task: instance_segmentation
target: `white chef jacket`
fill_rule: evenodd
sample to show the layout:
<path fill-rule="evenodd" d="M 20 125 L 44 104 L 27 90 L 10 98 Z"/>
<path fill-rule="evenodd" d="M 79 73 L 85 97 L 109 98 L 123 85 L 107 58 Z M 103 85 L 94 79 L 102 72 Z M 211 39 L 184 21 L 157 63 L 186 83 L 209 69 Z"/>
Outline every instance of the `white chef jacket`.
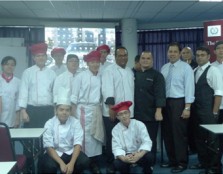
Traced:
<path fill-rule="evenodd" d="M 58 76 L 67 70 L 67 66 L 64 64 L 60 65 L 62 66 L 55 65 L 50 68 L 56 73 L 57 77 Z"/>
<path fill-rule="evenodd" d="M 71 102 L 77 105 L 78 104 L 98 104 L 100 103 L 101 93 L 101 80 L 99 74 L 95 76 L 92 73 L 88 68 L 86 71 L 81 72 L 76 76 L 75 77 L 72 85 L 72 89 Z"/>
<path fill-rule="evenodd" d="M 149 135 L 145 125 L 140 121 L 133 119 L 131 119 L 128 127 L 125 126 L 120 122 L 113 128 L 112 133 L 112 151 L 115 157 L 123 155 L 124 156 L 129 153 L 138 152 L 141 150 L 143 150 L 150 151 L 152 146 L 152 142 Z"/>
<path fill-rule="evenodd" d="M 223 78 L 223 64 L 218 62 L 219 61 L 216 61 L 211 64 L 212 65 L 216 67 L 220 70 L 220 74 L 222 75 L 222 80 Z M 220 109 L 223 109 L 223 97 L 221 101 Z M 223 86 L 222 87 L 223 89 Z"/>
<path fill-rule="evenodd" d="M 102 143 L 94 138 L 92 134 L 91 129 L 93 121 L 94 113 L 95 109 L 100 105 L 101 89 L 101 81 L 100 76 L 98 73 L 95 77 L 92 73 L 88 68 L 88 70 L 81 72 L 75 77 L 72 85 L 72 89 L 71 102 L 77 105 L 76 113 L 75 116 L 80 120 L 84 133 L 83 147 L 82 149 L 85 154 L 89 157 L 97 156 L 102 154 Z"/>
<path fill-rule="evenodd" d="M 73 80 L 74 82 L 74 77 L 75 77 L 77 73 L 73 74 L 67 70 L 68 71 L 66 71 L 58 76 L 57 77 L 54 84 L 53 91 L 53 99 L 55 104 L 57 101 L 58 94 L 60 91 L 61 87 L 68 89 L 69 89 L 69 95 L 70 93 L 69 97 L 71 94 L 72 86 Z"/>
<path fill-rule="evenodd" d="M 46 67 L 44 67 L 41 71 L 40 68 L 36 65 L 34 65 L 24 71 L 22 77 L 20 90 L 19 95 L 19 106 L 23 108 L 27 108 L 27 104 L 35 106 L 40 106 L 53 105 L 53 86 L 56 76 L 55 72 L 50 69 Z"/>
<path fill-rule="evenodd" d="M 109 117 L 109 109 L 105 102 L 108 97 L 114 97 L 115 103 L 116 104 L 117 104 L 124 101 L 129 101 L 133 102 L 132 106 L 130 107 L 131 117 L 133 117 L 134 99 L 134 76 L 132 71 L 128 66 L 124 69 L 119 66 L 115 63 L 113 64 L 108 66 L 102 75 L 102 86 L 103 106 L 103 116 Z"/>
<path fill-rule="evenodd" d="M 18 105 L 18 97 L 19 93 L 20 79 L 14 76 L 12 80 L 8 83 L 7 83 L 5 79 L 2 78 L 2 76 L 0 76 L 1 89 L 2 93 L 2 112 L 0 118 L 0 122 L 2 122 L 6 123 L 9 127 L 13 127 L 16 119 L 16 111 L 18 111 L 20 109 Z"/>
<path fill-rule="evenodd" d="M 79 121 L 74 117 L 72 116 L 68 117 L 68 119 L 65 124 L 60 124 L 60 122 L 57 116 L 54 116 L 54 117 L 48 120 L 45 125 L 44 128 L 46 128 L 46 132 L 43 135 L 43 144 L 44 148 L 46 148 L 50 147 L 54 148 L 59 156 L 62 156 L 63 153 L 70 155 L 73 153 L 74 147 L 75 145 L 79 145 L 82 146 L 83 136 L 83 131 Z"/>
<path fill-rule="evenodd" d="M 109 65 L 112 65 L 112 63 L 107 61 L 105 61 L 104 64 L 100 64 L 99 73 L 102 74 Z"/>

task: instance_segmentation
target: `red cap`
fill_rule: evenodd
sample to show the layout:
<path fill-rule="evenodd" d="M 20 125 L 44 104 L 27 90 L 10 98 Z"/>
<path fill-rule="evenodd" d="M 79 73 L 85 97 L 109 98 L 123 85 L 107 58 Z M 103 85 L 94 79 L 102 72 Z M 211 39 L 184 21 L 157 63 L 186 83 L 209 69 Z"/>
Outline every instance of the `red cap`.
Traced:
<path fill-rule="evenodd" d="M 84 61 L 89 62 L 93 61 L 97 61 L 100 62 L 100 58 L 101 56 L 100 52 L 96 51 L 91 51 L 89 54 L 85 55 L 84 56 Z"/>
<path fill-rule="evenodd" d="M 32 55 L 41 54 L 46 54 L 48 46 L 46 43 L 40 43 L 32 45 L 30 49 L 32 54 Z"/>
<path fill-rule="evenodd" d="M 101 52 L 99 51 L 103 50 L 105 50 L 109 53 L 110 53 L 110 49 L 109 46 L 104 44 L 105 45 L 102 45 L 97 47 L 97 51 Z"/>
<path fill-rule="evenodd" d="M 61 53 L 64 55 L 66 54 L 66 52 L 64 48 L 58 47 L 56 48 L 54 48 L 51 52 L 51 54 L 52 58 L 54 54 Z"/>
<path fill-rule="evenodd" d="M 116 113 L 120 113 L 118 112 L 125 110 L 129 110 L 129 108 L 132 104 L 132 102 L 130 101 L 124 101 L 126 102 L 122 102 L 118 104 L 113 106 L 111 109 L 115 111 Z"/>

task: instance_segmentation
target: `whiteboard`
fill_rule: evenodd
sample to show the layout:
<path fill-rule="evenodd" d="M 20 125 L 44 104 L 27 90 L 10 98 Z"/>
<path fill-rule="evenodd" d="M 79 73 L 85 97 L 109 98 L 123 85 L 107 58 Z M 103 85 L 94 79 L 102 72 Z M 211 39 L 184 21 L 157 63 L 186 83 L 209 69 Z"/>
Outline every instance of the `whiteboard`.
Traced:
<path fill-rule="evenodd" d="M 26 55 L 26 47 L 14 47 L 4 46 L 0 46 L 0 63 L 4 57 L 7 56 L 11 56 L 15 58 L 17 63 L 15 69 L 14 75 L 19 78 L 21 79 L 22 74 L 25 69 L 28 68 L 28 59 Z"/>

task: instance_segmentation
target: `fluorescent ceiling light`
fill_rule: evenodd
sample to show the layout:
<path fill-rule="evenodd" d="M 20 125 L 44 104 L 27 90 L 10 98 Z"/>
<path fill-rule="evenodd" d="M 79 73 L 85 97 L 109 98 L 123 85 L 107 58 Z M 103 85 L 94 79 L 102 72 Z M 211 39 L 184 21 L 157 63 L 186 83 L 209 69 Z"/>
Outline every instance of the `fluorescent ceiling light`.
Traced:
<path fill-rule="evenodd" d="M 201 2 L 222 2 L 223 0 L 198 0 Z"/>

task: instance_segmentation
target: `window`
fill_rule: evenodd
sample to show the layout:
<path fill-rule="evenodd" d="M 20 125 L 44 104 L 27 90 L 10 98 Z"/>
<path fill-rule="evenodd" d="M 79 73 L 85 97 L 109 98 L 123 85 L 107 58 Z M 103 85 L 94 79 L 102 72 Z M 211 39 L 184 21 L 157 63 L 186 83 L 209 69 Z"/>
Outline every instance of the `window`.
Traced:
<path fill-rule="evenodd" d="M 113 62 L 114 60 L 115 38 L 115 29 L 113 28 L 45 28 L 45 40 L 48 45 L 48 49 L 47 53 L 48 55 L 47 66 L 50 67 L 54 65 L 54 61 L 50 54 L 52 49 L 55 47 L 63 47 L 66 51 L 67 53 L 64 58 L 64 63 L 66 62 L 66 58 L 68 54 L 75 54 L 79 57 L 80 61 L 80 68 L 87 68 L 86 64 L 83 60 L 83 55 L 87 54 L 91 51 L 96 49 L 98 45 L 106 44 L 110 47 L 111 51 L 110 55 L 107 57 L 108 61 Z"/>

